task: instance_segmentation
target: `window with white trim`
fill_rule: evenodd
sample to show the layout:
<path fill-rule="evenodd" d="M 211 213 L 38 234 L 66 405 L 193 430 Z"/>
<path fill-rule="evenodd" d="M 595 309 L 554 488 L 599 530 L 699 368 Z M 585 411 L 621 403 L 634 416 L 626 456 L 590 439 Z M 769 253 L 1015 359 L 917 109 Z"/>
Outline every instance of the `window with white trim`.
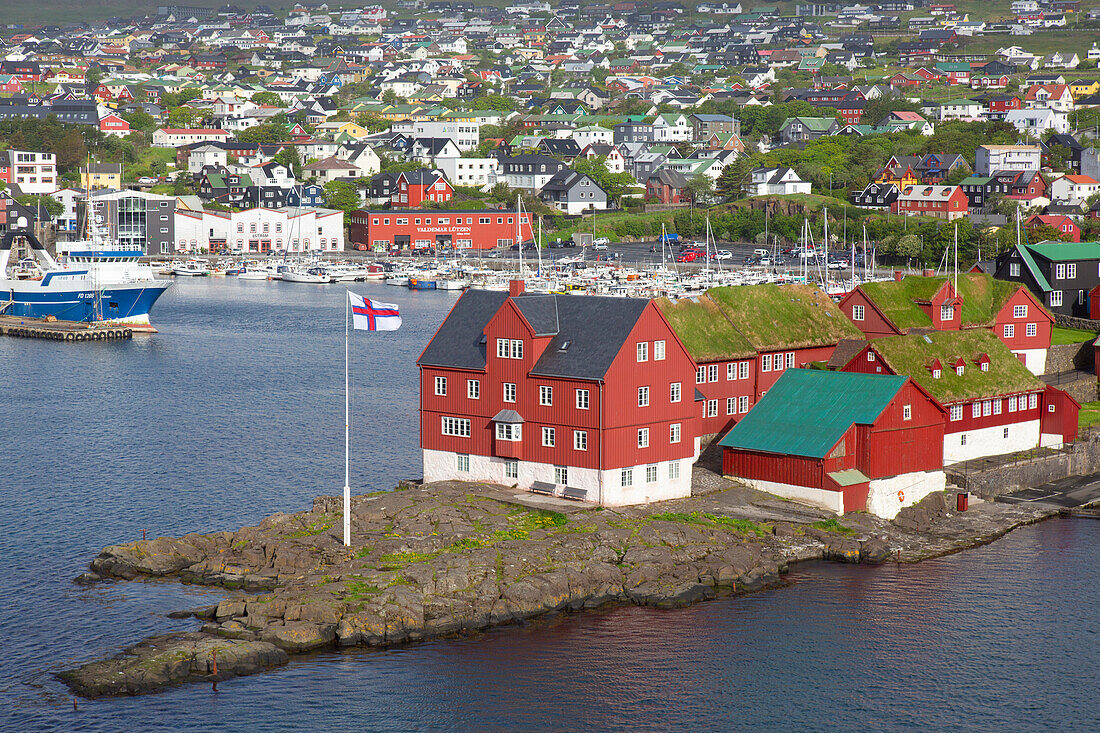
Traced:
<path fill-rule="evenodd" d="M 574 440 L 574 449 L 580 451 L 586 451 L 588 443 L 587 438 L 587 432 L 583 431 L 575 430 L 573 434 Z"/>
<path fill-rule="evenodd" d="M 554 466 L 554 478 L 555 484 L 564 486 L 568 484 L 568 468 L 565 466 Z"/>
<path fill-rule="evenodd" d="M 749 362 L 745 361 L 740 363 L 739 370 L 739 375 L 740 379 L 747 379 L 749 376 Z"/>
<path fill-rule="evenodd" d="M 518 479 L 518 461 L 514 460 L 510 460 L 504 462 L 504 474 L 506 479 Z"/>
<path fill-rule="evenodd" d="M 648 407 L 650 403 L 650 389 L 648 386 L 638 387 L 638 407 Z"/>
<path fill-rule="evenodd" d="M 514 442 L 518 442 L 522 440 L 522 425 L 517 423 L 496 423 L 496 438 L 499 440 Z"/>
<path fill-rule="evenodd" d="M 958 421 L 962 420 L 963 416 L 963 409 L 962 405 L 952 405 L 950 408 L 950 421 Z"/>
<path fill-rule="evenodd" d="M 998 398 L 992 401 L 992 411 L 993 415 L 998 415 L 1002 414 L 1002 400 Z"/>
<path fill-rule="evenodd" d="M 1061 290 L 1052 290 L 1049 295 L 1049 302 L 1050 306 L 1055 307 L 1060 307 L 1062 304 L 1063 295 Z"/>
<path fill-rule="evenodd" d="M 719 372 L 717 364 L 712 364 L 708 366 L 708 374 L 709 382 L 717 382 L 719 378 Z"/>
<path fill-rule="evenodd" d="M 649 428 L 641 428 L 637 430 L 637 448 L 649 448 Z"/>
<path fill-rule="evenodd" d="M 636 361 L 640 363 L 648 361 L 648 342 L 640 342 L 636 344 Z"/>
<path fill-rule="evenodd" d="M 589 400 L 590 394 L 588 389 L 576 389 L 576 408 L 585 410 L 589 409 Z"/>
<path fill-rule="evenodd" d="M 732 362 L 727 363 L 726 376 L 727 381 L 732 381 L 737 379 L 736 374 L 736 363 Z"/>
<path fill-rule="evenodd" d="M 696 379 L 696 384 L 702 384 L 706 383 L 706 366 L 699 366 L 697 370 Z"/>
<path fill-rule="evenodd" d="M 551 427 L 542 427 L 542 447 L 555 447 L 555 428 Z"/>
<path fill-rule="evenodd" d="M 1035 409 L 1037 406 L 1037 393 L 1033 393 L 1028 396 L 1028 409 Z"/>
<path fill-rule="evenodd" d="M 749 396 L 740 396 L 738 399 L 738 403 L 739 413 L 744 414 L 749 411 Z"/>
<path fill-rule="evenodd" d="M 447 377 L 437 376 L 436 375 L 434 383 L 434 394 L 437 396 L 446 396 L 447 392 Z"/>
<path fill-rule="evenodd" d="M 1007 411 L 1010 413 L 1016 412 L 1017 408 L 1017 396 L 1010 396 L 1007 400 L 1008 404 L 1007 407 Z"/>
<path fill-rule="evenodd" d="M 496 339 L 497 349 L 497 358 L 509 358 L 510 352 L 510 340 L 499 338 Z"/>
<path fill-rule="evenodd" d="M 442 418 L 442 434 L 446 436 L 461 437 L 470 437 L 471 433 L 471 420 L 467 418 L 459 418 L 444 416 Z"/>
<path fill-rule="evenodd" d="M 1026 304 L 1013 305 L 1013 318 L 1026 318 L 1027 316 L 1028 308 Z"/>
<path fill-rule="evenodd" d="M 653 343 L 653 361 L 661 361 L 665 359 L 666 353 L 666 342 L 663 340 L 655 340 Z"/>
<path fill-rule="evenodd" d="M 912 409 L 911 405 L 907 404 L 903 406 L 903 415 L 902 413 L 903 420 L 907 421 L 912 419 Z"/>
<path fill-rule="evenodd" d="M 852 309 L 852 321 L 864 321 L 865 317 L 865 306 L 861 305 L 854 305 Z"/>
<path fill-rule="evenodd" d="M 982 400 L 982 416 L 990 416 L 992 413 L 992 400 Z"/>
<path fill-rule="evenodd" d="M 646 466 L 646 483 L 653 483 L 657 482 L 658 478 L 658 466 L 655 464 L 651 464 Z"/>
<path fill-rule="evenodd" d="M 940 317 L 942 321 L 950 321 L 954 319 L 954 306 L 949 304 L 941 305 L 941 310 Z"/>
<path fill-rule="evenodd" d="M 553 390 L 552 386 L 540 385 L 540 400 L 539 402 L 541 406 L 552 406 L 552 400 Z"/>
<path fill-rule="evenodd" d="M 503 401 L 509 403 L 516 403 L 516 383 L 503 383 Z"/>
<path fill-rule="evenodd" d="M 760 366 L 762 372 L 770 372 L 772 364 L 772 358 L 770 354 L 761 355 L 761 368 Z"/>
<path fill-rule="evenodd" d="M 718 399 L 707 400 L 706 407 L 706 417 L 718 417 Z"/>
<path fill-rule="evenodd" d="M 1010 265 L 1009 272 L 1010 276 L 1015 277 L 1020 276 L 1020 267 L 1019 263 L 1011 263 Z"/>
<path fill-rule="evenodd" d="M 511 359 L 523 359 L 523 340 L 513 339 L 511 341 Z"/>
<path fill-rule="evenodd" d="M 731 415 L 736 414 L 736 397 L 730 397 L 726 399 L 726 414 Z"/>
<path fill-rule="evenodd" d="M 670 403 L 679 403 L 681 400 L 681 382 L 675 382 L 670 384 Z"/>
<path fill-rule="evenodd" d="M 972 403 L 972 417 L 974 418 L 981 417 L 982 410 L 980 401 L 976 401 Z"/>
<path fill-rule="evenodd" d="M 1068 263 L 1066 266 L 1066 279 L 1076 279 L 1076 269 L 1077 265 L 1074 263 Z"/>
<path fill-rule="evenodd" d="M 467 454 L 458 454 L 456 457 L 456 471 L 463 473 L 468 473 L 470 469 L 470 456 Z"/>
<path fill-rule="evenodd" d="M 874 351 L 868 350 L 867 355 L 867 361 L 870 362 L 874 362 L 876 358 Z"/>
<path fill-rule="evenodd" d="M 480 399 L 480 381 L 475 379 L 467 380 L 467 387 L 468 399 Z"/>
<path fill-rule="evenodd" d="M 671 461 L 668 466 L 668 476 L 669 480 L 678 480 L 680 477 L 680 461 Z"/>
<path fill-rule="evenodd" d="M 1014 324 L 1005 324 L 1003 327 L 1003 338 L 1014 338 Z"/>
<path fill-rule="evenodd" d="M 794 368 L 795 362 L 794 363 L 795 356 L 795 352 L 787 352 L 785 356 L 785 368 L 789 369 Z"/>
<path fill-rule="evenodd" d="M 632 486 L 633 482 L 633 473 L 632 468 L 625 468 L 621 470 L 621 487 L 628 487 Z"/>
<path fill-rule="evenodd" d="M 676 444 L 680 442 L 681 438 L 681 423 L 674 423 L 670 425 L 670 444 Z"/>
<path fill-rule="evenodd" d="M 1033 323 L 1028 323 L 1025 328 L 1025 332 L 1027 337 L 1035 337 L 1037 334 L 1037 324 Z"/>

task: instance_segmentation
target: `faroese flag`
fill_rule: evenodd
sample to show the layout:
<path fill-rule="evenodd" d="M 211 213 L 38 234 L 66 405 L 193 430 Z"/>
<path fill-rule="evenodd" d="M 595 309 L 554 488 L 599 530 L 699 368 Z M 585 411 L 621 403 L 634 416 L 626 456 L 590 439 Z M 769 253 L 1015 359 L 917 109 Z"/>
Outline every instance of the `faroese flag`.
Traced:
<path fill-rule="evenodd" d="M 402 322 L 397 305 L 379 302 L 358 295 L 348 291 L 352 313 L 354 330 L 381 331 L 393 331 L 398 329 Z"/>

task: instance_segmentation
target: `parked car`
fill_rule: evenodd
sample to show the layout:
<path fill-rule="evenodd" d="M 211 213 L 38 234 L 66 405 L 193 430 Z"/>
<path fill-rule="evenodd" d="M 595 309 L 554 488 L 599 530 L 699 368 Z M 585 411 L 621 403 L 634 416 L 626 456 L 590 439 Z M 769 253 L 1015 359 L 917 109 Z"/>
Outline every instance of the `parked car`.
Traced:
<path fill-rule="evenodd" d="M 605 237 L 600 237 L 593 240 L 593 245 L 606 245 L 610 243 L 609 238 Z"/>
<path fill-rule="evenodd" d="M 846 268 L 849 263 L 839 260 L 832 260 L 827 265 L 827 269 L 834 270 L 842 270 Z"/>
<path fill-rule="evenodd" d="M 757 256 L 749 256 L 744 259 L 744 264 L 749 266 L 756 265 L 760 264 L 760 258 Z"/>
<path fill-rule="evenodd" d="M 714 259 L 720 261 L 730 260 L 733 256 L 731 251 L 727 250 L 720 250 L 714 255 Z"/>
<path fill-rule="evenodd" d="M 699 253 L 689 250 L 681 253 L 676 256 L 676 262 L 680 263 L 689 262 L 694 262 L 699 257 Z"/>
<path fill-rule="evenodd" d="M 593 245 L 593 249 L 596 251 L 605 251 L 608 249 L 608 245 L 606 242 L 602 243 L 598 240 L 596 240 Z"/>
<path fill-rule="evenodd" d="M 152 177 L 145 176 L 137 179 L 137 183 L 141 185 L 153 185 L 157 183 L 157 179 Z"/>

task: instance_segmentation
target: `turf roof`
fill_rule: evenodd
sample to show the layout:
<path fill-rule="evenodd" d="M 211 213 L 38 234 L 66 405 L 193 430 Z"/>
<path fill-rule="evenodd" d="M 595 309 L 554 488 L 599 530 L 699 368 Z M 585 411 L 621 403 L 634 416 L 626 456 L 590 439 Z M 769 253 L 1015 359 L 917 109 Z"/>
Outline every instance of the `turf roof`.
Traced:
<path fill-rule="evenodd" d="M 942 404 L 953 402 L 1042 389 L 1045 385 L 1024 366 L 992 332 L 983 328 L 959 331 L 937 331 L 926 334 L 901 335 L 877 339 L 872 342 L 872 346 L 894 373 L 909 376 Z M 989 371 L 982 371 L 975 361 L 983 352 L 990 357 Z M 929 366 L 935 358 L 943 365 L 940 378 L 934 378 Z M 963 375 L 959 377 L 951 366 L 961 356 L 966 362 Z"/>
<path fill-rule="evenodd" d="M 900 329 L 929 328 L 933 325 L 930 316 L 918 305 L 918 301 L 928 302 L 950 278 L 945 276 L 937 277 L 908 276 L 899 282 L 895 281 L 865 283 L 859 287 L 875 305 Z M 1011 296 L 1024 285 L 1023 284 L 996 280 L 986 273 L 968 273 L 958 275 L 958 291 L 962 298 L 962 327 L 992 326 L 998 313 Z"/>
<path fill-rule="evenodd" d="M 753 286 L 737 286 L 713 288 L 699 296 L 675 301 L 660 298 L 656 302 L 695 361 L 704 362 L 753 356 L 756 352 L 832 345 L 845 338 L 862 338 L 861 334 L 824 292 L 810 286 L 765 284 Z"/>

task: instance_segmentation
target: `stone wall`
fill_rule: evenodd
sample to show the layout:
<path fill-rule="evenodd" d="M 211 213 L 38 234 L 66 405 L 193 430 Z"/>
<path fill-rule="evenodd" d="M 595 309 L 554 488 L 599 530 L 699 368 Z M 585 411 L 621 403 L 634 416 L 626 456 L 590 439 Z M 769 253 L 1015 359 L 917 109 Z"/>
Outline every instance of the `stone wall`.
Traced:
<path fill-rule="evenodd" d="M 968 470 L 964 464 L 945 469 L 948 481 L 983 498 L 988 499 L 1023 488 L 1035 487 L 1051 481 L 1075 475 L 1085 475 L 1100 472 L 1100 434 L 1093 434 L 1086 438 L 1082 438 L 1065 449 L 1029 458 L 977 470 Z"/>
<path fill-rule="evenodd" d="M 1048 350 L 1045 373 L 1051 374 L 1076 370 L 1092 372 L 1094 368 L 1093 347 L 1091 341 L 1073 344 L 1053 345 Z"/>
<path fill-rule="evenodd" d="M 1070 328 L 1086 330 L 1096 333 L 1100 333 L 1100 321 L 1096 320 L 1084 319 L 1061 314 L 1054 314 L 1056 325 L 1066 328 Z"/>

